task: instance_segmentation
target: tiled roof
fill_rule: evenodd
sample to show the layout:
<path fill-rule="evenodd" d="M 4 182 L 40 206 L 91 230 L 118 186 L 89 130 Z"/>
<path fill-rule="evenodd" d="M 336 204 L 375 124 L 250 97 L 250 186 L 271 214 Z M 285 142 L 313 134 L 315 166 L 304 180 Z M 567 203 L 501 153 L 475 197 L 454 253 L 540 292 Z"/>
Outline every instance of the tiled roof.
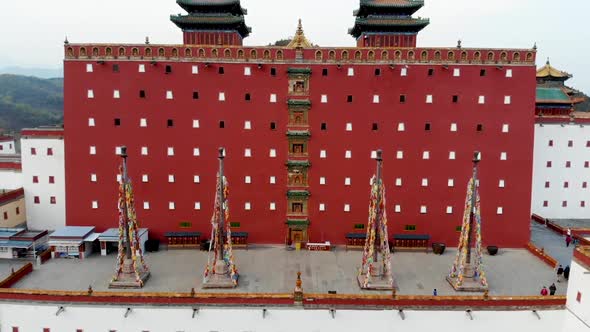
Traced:
<path fill-rule="evenodd" d="M 219 28 L 221 27 L 228 30 L 233 29 L 237 30 L 243 37 L 247 36 L 251 32 L 251 28 L 246 26 L 244 17 L 240 15 L 224 14 L 197 14 L 195 15 L 172 15 L 170 18 L 172 22 L 182 29 L 204 29 Z"/>
<path fill-rule="evenodd" d="M 571 98 L 560 88 L 551 88 L 537 87 L 536 92 L 536 103 L 549 103 L 568 104 L 572 104 Z"/>
<path fill-rule="evenodd" d="M 420 7 L 424 6 L 424 0 L 361 0 L 360 4 L 365 6 L 384 7 Z"/>
<path fill-rule="evenodd" d="M 359 37 L 363 31 L 391 31 L 395 32 L 400 31 L 405 31 L 418 32 L 428 25 L 430 23 L 429 19 L 417 18 L 404 18 L 395 16 L 375 15 L 364 17 L 357 17 L 355 21 L 355 26 L 349 30 L 349 33 L 355 37 Z"/>
<path fill-rule="evenodd" d="M 247 14 L 247 10 L 241 7 L 240 0 L 176 0 L 177 4 L 189 12 L 197 11 L 200 12 L 207 12 L 214 11 L 218 10 L 222 8 L 226 11 L 235 14 Z"/>
<path fill-rule="evenodd" d="M 567 73 L 568 72 L 561 71 L 551 66 L 551 65 L 549 61 L 547 61 L 546 65 L 537 70 L 536 77 L 539 78 L 551 77 L 562 78 L 570 78 L 573 76 Z"/>
<path fill-rule="evenodd" d="M 209 6 L 214 5 L 212 6 L 224 5 L 239 4 L 241 0 L 177 0 L 177 4 L 190 5 L 197 6 L 201 5 L 205 6 Z"/>

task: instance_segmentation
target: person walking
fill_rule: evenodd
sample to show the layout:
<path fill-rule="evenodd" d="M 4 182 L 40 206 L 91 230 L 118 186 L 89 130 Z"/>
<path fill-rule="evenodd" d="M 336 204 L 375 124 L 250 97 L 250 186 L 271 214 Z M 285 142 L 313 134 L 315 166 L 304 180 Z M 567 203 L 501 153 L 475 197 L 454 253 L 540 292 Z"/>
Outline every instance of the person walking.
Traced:
<path fill-rule="evenodd" d="M 546 296 L 548 295 L 548 291 L 546 287 L 547 286 L 543 286 L 543 287 L 540 293 L 541 296 Z"/>
<path fill-rule="evenodd" d="M 571 235 L 567 235 L 565 239 L 566 245 L 566 247 L 569 247 L 572 241 L 572 239 Z"/>
<path fill-rule="evenodd" d="M 555 295 L 557 289 L 555 285 L 555 283 L 551 283 L 553 284 L 549 287 L 549 291 L 550 293 L 548 294 L 552 296 Z"/>
<path fill-rule="evenodd" d="M 571 228 L 567 228 L 566 235 L 571 236 L 572 236 L 572 232 Z"/>
<path fill-rule="evenodd" d="M 557 270 L 557 282 L 561 282 L 561 279 L 564 272 L 564 270 L 562 266 L 563 265 L 559 265 L 558 269 Z"/>
<path fill-rule="evenodd" d="M 433 291 L 433 296 L 437 296 L 438 294 L 436 287 Z"/>
<path fill-rule="evenodd" d="M 568 264 L 564 270 L 563 275 L 565 280 L 569 280 L 570 271 L 570 267 Z"/>

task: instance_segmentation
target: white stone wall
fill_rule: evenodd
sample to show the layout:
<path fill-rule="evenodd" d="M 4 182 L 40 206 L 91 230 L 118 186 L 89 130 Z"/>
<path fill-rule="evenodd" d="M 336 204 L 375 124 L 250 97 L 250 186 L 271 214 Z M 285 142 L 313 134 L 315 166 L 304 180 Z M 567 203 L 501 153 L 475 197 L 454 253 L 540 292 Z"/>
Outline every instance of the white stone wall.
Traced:
<path fill-rule="evenodd" d="M 532 202 L 532 212 L 547 218 L 588 218 L 590 214 L 590 168 L 585 168 L 585 162 L 590 162 L 590 147 L 587 147 L 587 143 L 590 139 L 590 126 L 552 124 L 535 124 L 535 133 Z M 565 167 L 568 161 L 572 163 L 570 167 Z M 567 207 L 562 206 L 564 201 L 567 201 Z M 587 187 L 583 188 L 583 182 L 587 182 Z M 581 206 L 581 201 L 585 201 L 585 207 Z M 547 167 L 547 162 L 551 162 L 551 167 Z M 572 141 L 572 147 L 568 146 L 569 141 Z M 543 206 L 546 200 L 549 206 Z M 546 187 L 546 182 L 549 182 L 549 188 Z M 551 141 L 554 146 L 549 146 Z M 567 188 L 564 187 L 567 181 Z"/>
<path fill-rule="evenodd" d="M 0 155 L 7 155 L 16 154 L 16 148 L 15 141 L 13 140 L 11 141 L 4 141 L 0 142 Z"/>
<path fill-rule="evenodd" d="M 577 319 L 573 320 L 570 323 L 572 328 L 581 324 L 582 327 L 585 323 L 587 330 L 579 329 L 569 329 L 569 331 L 590 331 L 590 270 L 586 268 L 574 261 L 572 263 L 568 285 L 567 300 L 567 307 Z M 578 293 L 580 293 L 580 301 L 578 301 Z"/>
<path fill-rule="evenodd" d="M 566 331 L 563 327 L 569 313 L 565 310 L 539 311 L 540 319 L 529 310 L 519 311 L 474 311 L 472 321 L 464 311 L 405 311 L 405 321 L 400 317 L 397 311 L 383 310 L 336 310 L 334 319 L 328 310 L 310 310 L 269 308 L 264 319 L 261 309 L 202 308 L 193 320 L 191 308 L 172 308 L 168 307 L 146 308 L 131 307 L 133 311 L 125 318 L 126 306 L 65 306 L 65 311 L 56 316 L 59 305 L 12 304 L 3 302 L 0 306 L 0 327 L 2 331 L 12 331 L 12 327 L 19 327 L 18 331 L 41 331 L 45 328 L 49 328 L 51 332 L 74 331 L 81 329 L 85 332 L 102 332 L 114 330 L 121 332 L 145 331 L 154 332 L 185 332 L 194 331 L 243 332 L 247 331 L 266 332 L 311 332 L 406 331 L 454 331 L 458 328 L 480 332 L 517 331 L 551 332 Z"/>
<path fill-rule="evenodd" d="M 22 137 L 21 142 L 22 172 L 23 182 L 23 186 L 25 193 L 27 216 L 27 224 L 30 229 L 39 230 L 54 230 L 65 226 L 65 179 L 64 156 L 64 143 L 63 138 L 58 137 L 40 138 L 28 138 Z M 53 154 L 49 156 L 47 152 L 48 148 L 52 149 Z M 48 183 L 51 175 L 54 179 L 54 183 Z M 55 197 L 55 204 L 51 204 L 51 197 Z M 38 177 L 38 183 L 34 183 L 34 176 Z M 35 203 L 35 197 L 39 197 L 39 204 Z M 35 149 L 36 154 L 32 155 L 31 148 Z"/>
<path fill-rule="evenodd" d="M 23 187 L 22 170 L 4 169 L 0 169 L 0 189 L 11 190 L 17 189 Z"/>

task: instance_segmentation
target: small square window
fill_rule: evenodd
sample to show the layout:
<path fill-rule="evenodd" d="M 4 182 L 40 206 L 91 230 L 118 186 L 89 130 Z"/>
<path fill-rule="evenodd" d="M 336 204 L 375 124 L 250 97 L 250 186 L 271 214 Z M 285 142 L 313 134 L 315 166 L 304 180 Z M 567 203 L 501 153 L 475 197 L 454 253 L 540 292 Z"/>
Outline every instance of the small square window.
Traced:
<path fill-rule="evenodd" d="M 171 210 L 175 210 L 175 202 L 169 202 L 169 206 L 168 209 Z"/>
<path fill-rule="evenodd" d="M 95 125 L 95 119 L 93 118 L 89 118 L 88 121 L 88 126 L 90 127 L 94 127 Z"/>
<path fill-rule="evenodd" d="M 422 159 L 426 160 L 430 159 L 430 155 L 429 151 L 425 151 L 424 150 Z"/>
<path fill-rule="evenodd" d="M 427 206 L 422 205 L 420 208 L 420 213 L 422 214 L 426 214 L 427 212 Z"/>
<path fill-rule="evenodd" d="M 276 210 L 276 203 L 274 202 L 270 202 L 269 209 L 269 210 L 273 211 Z"/>
<path fill-rule="evenodd" d="M 193 178 L 193 182 L 197 184 L 200 183 L 200 176 L 198 175 L 194 175 Z"/>
<path fill-rule="evenodd" d="M 193 124 L 192 127 L 195 128 L 200 128 L 200 121 L 198 120 L 193 120 Z"/>
<path fill-rule="evenodd" d="M 574 141 L 570 140 L 568 142 L 568 147 L 573 147 L 573 142 Z"/>
<path fill-rule="evenodd" d="M 224 67 L 220 66 L 218 69 L 218 74 L 224 74 Z"/>
<path fill-rule="evenodd" d="M 352 123 L 347 123 L 346 126 L 346 131 L 352 131 Z"/>
<path fill-rule="evenodd" d="M 348 151 L 345 151 L 345 158 L 347 159 L 351 159 L 352 155 L 352 152 L 350 150 L 346 150 Z"/>
<path fill-rule="evenodd" d="M 395 205 L 394 208 L 394 212 L 397 213 L 401 213 L 401 206 L 399 205 Z"/>
<path fill-rule="evenodd" d="M 476 129 L 477 132 L 482 132 L 483 130 L 483 124 L 477 124 Z"/>
<path fill-rule="evenodd" d="M 167 91 L 166 94 L 166 99 L 171 100 L 173 99 L 173 92 L 171 91 Z"/>
<path fill-rule="evenodd" d="M 548 207 L 548 201 L 544 200 L 546 201 L 543 201 L 543 207 Z"/>
<path fill-rule="evenodd" d="M 433 68 L 429 68 L 428 71 L 428 76 L 433 76 L 434 74 L 434 70 Z"/>
<path fill-rule="evenodd" d="M 246 102 L 247 101 L 251 101 L 251 95 L 250 93 L 246 93 L 244 98 Z"/>
<path fill-rule="evenodd" d="M 545 188 L 550 188 L 550 183 L 551 182 L 547 181 L 545 183 Z"/>
<path fill-rule="evenodd" d="M 582 184 L 582 188 L 587 188 L 587 182 L 584 181 Z"/>
<path fill-rule="evenodd" d="M 378 125 L 377 123 L 373 123 L 372 126 L 372 131 L 378 131 Z"/>
<path fill-rule="evenodd" d="M 562 207 L 567 207 L 567 201 L 562 201 Z"/>
<path fill-rule="evenodd" d="M 143 209 L 145 210 L 149 210 L 150 208 L 150 203 L 148 202 L 143 202 Z"/>
<path fill-rule="evenodd" d="M 172 147 L 168 147 L 167 150 L 167 155 L 170 156 L 174 156 L 174 148 Z"/>
<path fill-rule="evenodd" d="M 459 96 L 457 95 L 453 95 L 452 98 L 452 102 L 454 103 L 458 103 L 459 99 Z"/>
<path fill-rule="evenodd" d="M 511 78 L 513 75 L 513 70 L 511 69 L 507 69 L 506 72 L 506 77 Z"/>
<path fill-rule="evenodd" d="M 276 149 L 270 149 L 269 152 L 269 157 L 274 158 L 277 156 Z"/>
<path fill-rule="evenodd" d="M 251 184 L 251 177 L 249 176 L 245 176 L 244 181 L 244 183 L 249 184 Z"/>
<path fill-rule="evenodd" d="M 144 183 L 148 183 L 149 181 L 149 176 L 147 174 L 143 174 L 142 177 L 142 182 Z"/>
<path fill-rule="evenodd" d="M 590 162 L 589 161 L 585 161 L 584 164 L 584 168 L 589 168 L 590 166 Z"/>
<path fill-rule="evenodd" d="M 87 93 L 87 97 L 88 99 L 92 99 L 94 98 L 94 94 L 93 90 L 88 90 Z"/>
<path fill-rule="evenodd" d="M 480 72 L 480 76 L 482 77 L 486 76 L 486 70 L 485 69 L 481 69 Z"/>
<path fill-rule="evenodd" d="M 551 147 L 555 146 L 554 145 L 554 141 L 553 140 L 549 140 L 548 142 L 548 146 Z M 590 144 L 590 141 L 589 142 Z M 588 144 L 587 145 L 588 147 Z"/>
<path fill-rule="evenodd" d="M 327 129 L 327 124 L 325 123 L 321 123 L 321 129 L 322 131 L 326 131 Z"/>
<path fill-rule="evenodd" d="M 113 94 L 113 98 L 115 99 L 119 99 L 120 97 L 120 91 L 118 90 L 114 90 Z"/>
<path fill-rule="evenodd" d="M 457 125 L 456 123 L 452 123 L 450 129 L 451 132 L 456 132 L 457 130 Z"/>
<path fill-rule="evenodd" d="M 168 175 L 168 182 L 170 183 L 174 183 L 175 181 L 175 176 L 173 175 Z"/>
<path fill-rule="evenodd" d="M 584 208 L 586 206 L 585 201 L 580 201 L 580 207 Z"/>
<path fill-rule="evenodd" d="M 98 201 L 92 201 L 91 204 L 92 209 L 98 209 Z"/>
<path fill-rule="evenodd" d="M 352 95 L 348 95 L 347 97 L 347 101 L 348 103 L 352 103 L 353 101 L 353 97 Z"/>
<path fill-rule="evenodd" d="M 403 94 L 399 96 L 399 99 L 400 103 L 405 103 L 406 101 L 406 95 Z"/>
<path fill-rule="evenodd" d="M 252 121 L 245 121 L 244 124 L 244 129 L 246 130 L 250 130 L 252 129 L 251 122 Z"/>
<path fill-rule="evenodd" d="M 328 68 L 323 68 L 322 71 L 322 76 L 328 76 Z"/>
<path fill-rule="evenodd" d="M 503 207 L 497 207 L 497 213 L 498 215 L 502 215 L 503 213 Z"/>
<path fill-rule="evenodd" d="M 401 132 L 405 131 L 405 124 L 403 123 L 399 123 L 398 126 L 398 131 Z"/>
<path fill-rule="evenodd" d="M 251 204 L 250 202 L 246 202 L 244 205 L 244 209 L 247 210 L 251 210 Z"/>
<path fill-rule="evenodd" d="M 395 184 L 397 187 L 401 187 L 402 185 L 402 178 L 396 178 L 395 183 Z"/>
<path fill-rule="evenodd" d="M 91 64 L 87 64 L 86 67 L 86 72 L 90 73 L 93 72 L 93 65 Z"/>
<path fill-rule="evenodd" d="M 219 101 L 225 101 L 225 94 L 224 92 L 220 92 L 218 96 Z"/>
<path fill-rule="evenodd" d="M 274 176 L 270 176 L 269 181 L 270 184 L 276 184 L 276 177 Z"/>
<path fill-rule="evenodd" d="M 374 72 L 375 74 L 375 76 L 381 76 L 381 69 L 379 68 L 375 68 Z"/>
<path fill-rule="evenodd" d="M 505 152 L 501 152 L 500 160 L 504 161 L 507 160 L 507 153 Z"/>
<path fill-rule="evenodd" d="M 408 68 L 406 67 L 402 68 L 401 68 L 400 72 L 400 76 L 404 77 L 407 76 L 408 72 Z"/>
<path fill-rule="evenodd" d="M 39 181 L 38 176 L 33 176 L 32 182 L 35 183 L 39 183 Z"/>
<path fill-rule="evenodd" d="M 140 90 L 139 93 L 139 98 L 146 98 L 146 91 L 144 90 Z"/>
<path fill-rule="evenodd" d="M 250 157 L 252 156 L 252 152 L 251 149 L 247 148 L 244 151 L 244 157 Z"/>
<path fill-rule="evenodd" d="M 373 103 L 377 103 L 376 104 L 380 103 L 380 96 L 378 95 L 374 95 L 373 98 Z"/>
<path fill-rule="evenodd" d="M 563 187 L 565 188 L 569 188 L 569 182 L 567 181 L 565 181 Z"/>
<path fill-rule="evenodd" d="M 96 147 L 94 146 L 90 146 L 89 150 L 90 155 L 95 155 L 96 153 Z"/>
<path fill-rule="evenodd" d="M 485 96 L 479 96 L 478 101 L 479 104 L 485 104 Z"/>
<path fill-rule="evenodd" d="M 139 64 L 138 67 L 138 72 L 140 73 L 144 73 L 146 72 L 145 67 L 145 65 L 143 64 Z"/>
<path fill-rule="evenodd" d="M 433 96 L 431 95 L 427 95 L 426 98 L 426 103 L 430 104 L 433 103 Z"/>
<path fill-rule="evenodd" d="M 319 211 L 325 211 L 326 209 L 326 207 L 324 203 L 320 203 L 319 206 Z"/>
<path fill-rule="evenodd" d="M 505 180 L 501 179 L 500 178 L 498 187 L 500 188 L 504 188 L 505 186 Z"/>
<path fill-rule="evenodd" d="M 326 103 L 328 102 L 328 98 L 327 95 L 321 95 L 321 103 Z"/>
<path fill-rule="evenodd" d="M 53 154 L 53 148 L 47 148 L 47 156 L 52 156 Z"/>
<path fill-rule="evenodd" d="M 115 118 L 114 121 L 114 125 L 116 126 L 120 126 L 121 124 L 121 119 L 117 118 Z"/>
<path fill-rule="evenodd" d="M 346 186 L 350 186 L 351 184 L 351 178 L 347 177 L 346 179 L 345 177 L 345 184 Z"/>
<path fill-rule="evenodd" d="M 172 73 L 172 66 L 170 65 L 166 65 L 165 68 L 165 73 L 168 74 Z"/>
<path fill-rule="evenodd" d="M 272 76 L 276 76 L 276 68 L 272 67 L 270 70 L 270 75 Z"/>
<path fill-rule="evenodd" d="M 56 204 L 56 198 L 55 196 L 51 196 L 50 199 L 50 204 Z"/>
<path fill-rule="evenodd" d="M 403 159 L 403 151 L 397 151 L 396 154 L 396 158 L 399 159 Z"/>
<path fill-rule="evenodd" d="M 270 125 L 270 129 L 272 130 L 276 130 L 276 124 L 275 122 L 271 122 Z"/>
<path fill-rule="evenodd" d="M 455 77 L 459 77 L 460 75 L 460 69 L 458 68 L 454 68 L 453 71 L 453 76 Z"/>
<path fill-rule="evenodd" d="M 431 129 L 431 125 L 430 123 L 426 123 L 424 127 L 425 132 L 426 131 L 430 131 Z"/>
<path fill-rule="evenodd" d="M 141 120 L 140 118 L 140 127 L 147 127 L 147 119 L 142 118 Z"/>
<path fill-rule="evenodd" d="M 354 76 L 354 68 L 348 68 L 348 76 Z"/>
<path fill-rule="evenodd" d="M 199 99 L 199 92 L 197 91 L 193 91 L 192 98 L 195 100 Z"/>
<path fill-rule="evenodd" d="M 509 131 L 509 125 L 507 124 L 503 124 L 502 127 L 502 132 L 504 133 L 508 133 Z"/>
<path fill-rule="evenodd" d="M 344 212 L 350 212 L 351 208 L 350 204 L 345 204 L 344 207 Z"/>
<path fill-rule="evenodd" d="M 55 182 L 55 177 L 53 176 L 49 176 L 48 181 L 50 184 L 54 184 Z"/>
<path fill-rule="evenodd" d="M 197 157 L 200 156 L 200 148 L 193 148 L 193 156 Z"/>
<path fill-rule="evenodd" d="M 97 182 L 97 175 L 95 174 L 91 174 L 90 179 L 91 182 Z"/>
<path fill-rule="evenodd" d="M 582 293 L 578 291 L 576 297 L 576 301 L 579 303 L 581 303 L 582 295 Z"/>
<path fill-rule="evenodd" d="M 251 74 L 251 68 L 249 67 L 244 67 L 244 75 L 246 76 L 250 76 Z"/>
<path fill-rule="evenodd" d="M 40 204 L 40 197 L 38 196 L 34 196 L 34 203 L 36 204 Z"/>
<path fill-rule="evenodd" d="M 199 72 L 198 66 L 197 65 L 193 65 L 192 68 L 192 74 L 198 74 Z"/>
<path fill-rule="evenodd" d="M 507 104 L 511 104 L 511 96 L 505 96 L 504 99 L 504 104 L 509 105 Z"/>
<path fill-rule="evenodd" d="M 421 182 L 422 187 L 427 187 L 428 185 L 428 179 L 424 178 L 423 178 Z"/>
<path fill-rule="evenodd" d="M 454 179 L 448 179 L 448 187 L 454 187 Z"/>
<path fill-rule="evenodd" d="M 552 166 L 552 162 L 551 161 L 547 161 L 546 163 L 546 167 L 549 168 L 553 167 Z"/>
<path fill-rule="evenodd" d="M 452 214 L 453 212 L 453 207 L 451 206 L 447 206 L 446 209 L 446 213 L 448 214 Z"/>
<path fill-rule="evenodd" d="M 148 155 L 148 147 L 142 147 L 141 150 L 141 155 Z"/>
<path fill-rule="evenodd" d="M 371 151 L 370 158 L 372 159 L 376 159 L 377 157 L 377 151 L 373 151 L 375 150 Z"/>
<path fill-rule="evenodd" d="M 571 161 L 566 161 L 565 167 L 567 168 L 571 168 Z"/>
<path fill-rule="evenodd" d="M 277 101 L 277 95 L 275 94 L 271 94 L 270 97 L 270 103 L 276 103 Z"/>
<path fill-rule="evenodd" d="M 174 120 L 172 119 L 168 119 L 167 122 L 167 127 L 170 128 L 174 126 Z"/>
<path fill-rule="evenodd" d="M 319 185 L 326 185 L 326 178 L 324 177 L 320 177 L 319 183 L 321 184 Z"/>

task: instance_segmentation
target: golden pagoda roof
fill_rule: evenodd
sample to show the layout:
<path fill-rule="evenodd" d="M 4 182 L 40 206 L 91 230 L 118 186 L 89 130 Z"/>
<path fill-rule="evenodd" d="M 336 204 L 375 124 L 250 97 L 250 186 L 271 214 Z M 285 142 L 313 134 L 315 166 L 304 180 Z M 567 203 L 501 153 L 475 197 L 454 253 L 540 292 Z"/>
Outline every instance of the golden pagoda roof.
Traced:
<path fill-rule="evenodd" d="M 308 40 L 303 31 L 301 18 L 298 22 L 298 27 L 295 35 L 291 41 L 286 47 L 289 48 L 312 48 L 313 46 Z"/>
<path fill-rule="evenodd" d="M 551 77 L 562 78 L 570 78 L 573 76 L 567 72 L 561 71 L 551 66 L 549 59 L 548 59 L 545 66 L 544 66 L 537 70 L 536 77 L 539 78 Z"/>

